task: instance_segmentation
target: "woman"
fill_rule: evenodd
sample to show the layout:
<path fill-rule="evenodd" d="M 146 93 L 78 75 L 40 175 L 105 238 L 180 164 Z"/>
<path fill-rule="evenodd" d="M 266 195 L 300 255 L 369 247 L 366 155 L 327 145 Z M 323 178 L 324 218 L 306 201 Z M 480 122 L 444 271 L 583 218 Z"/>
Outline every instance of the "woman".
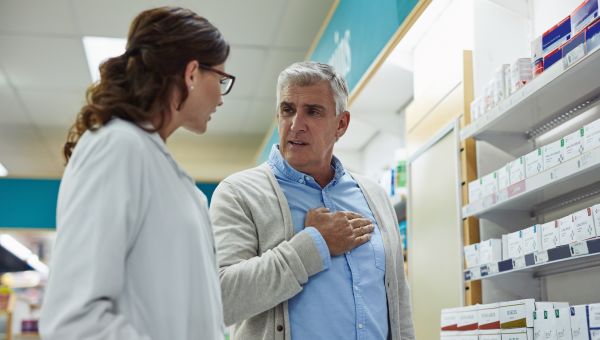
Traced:
<path fill-rule="evenodd" d="M 87 104 L 81 110 L 65 144 L 64 153 L 68 163 L 60 187 L 57 211 L 57 238 L 53 255 L 51 272 L 41 317 L 41 331 L 43 339 L 117 339 L 122 340 L 155 339 L 222 339 L 224 332 L 213 235 L 208 215 L 206 198 L 170 155 L 165 143 L 167 138 L 180 127 L 199 133 L 205 132 L 210 115 L 222 104 L 222 96 L 230 91 L 235 78 L 224 72 L 224 63 L 229 53 L 229 47 L 218 30 L 205 19 L 186 9 L 164 7 L 144 11 L 135 18 L 130 27 L 126 52 L 122 55 L 108 60 L 100 67 L 101 79 L 87 91 Z"/>

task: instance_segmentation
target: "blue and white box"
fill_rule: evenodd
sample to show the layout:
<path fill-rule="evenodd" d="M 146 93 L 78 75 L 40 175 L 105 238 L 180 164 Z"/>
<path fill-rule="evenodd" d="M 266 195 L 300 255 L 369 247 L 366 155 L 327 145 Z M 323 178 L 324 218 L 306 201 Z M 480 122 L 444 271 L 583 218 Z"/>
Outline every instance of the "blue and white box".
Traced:
<path fill-rule="evenodd" d="M 539 225 L 534 225 L 523 230 L 522 231 L 522 238 L 523 250 L 524 254 L 528 254 L 537 252 L 542 250 L 541 239 L 542 234 Z"/>
<path fill-rule="evenodd" d="M 592 22 L 598 18 L 598 0 L 586 0 L 578 6 L 571 14 L 571 29 L 573 34 L 576 34 L 585 29 L 588 24 Z"/>
<path fill-rule="evenodd" d="M 595 303 L 597 304 L 592 304 L 588 305 L 588 321 L 590 340 L 600 340 L 600 303 Z"/>
<path fill-rule="evenodd" d="M 548 69 L 562 59 L 562 46 L 559 46 L 559 47 L 544 56 L 544 70 Z"/>
<path fill-rule="evenodd" d="M 522 231 L 520 230 L 515 232 L 508 234 L 507 242 L 508 250 L 508 257 L 514 259 L 525 255 L 523 247 Z"/>
<path fill-rule="evenodd" d="M 560 244 L 560 231 L 558 221 L 551 221 L 541 225 L 542 241 L 542 250 L 546 251 L 558 247 Z"/>
<path fill-rule="evenodd" d="M 571 19 L 570 15 L 542 34 L 542 46 L 543 54 L 546 55 L 560 46 L 566 42 L 571 38 Z M 544 61 L 544 66 L 546 70 L 547 68 L 546 61 Z"/>
<path fill-rule="evenodd" d="M 587 208 L 576 212 L 572 214 L 573 220 L 573 225 L 575 236 L 576 241 L 582 241 L 594 238 L 596 237 L 596 232 L 594 224 L 594 220 L 592 210 L 592 208 Z"/>
<path fill-rule="evenodd" d="M 579 305 L 570 307 L 570 316 L 572 335 L 572 340 L 589 340 L 588 334 L 589 332 L 587 313 L 587 305 Z"/>
<path fill-rule="evenodd" d="M 598 21 L 597 21 L 586 29 L 586 44 L 588 53 L 590 53 L 600 47 L 600 20 Z"/>
<path fill-rule="evenodd" d="M 580 32 L 566 43 L 562 48 L 562 56 L 563 64 L 565 68 L 570 66 L 580 59 L 584 57 L 586 53 L 585 32 Z"/>
<path fill-rule="evenodd" d="M 575 237 L 574 225 L 572 215 L 568 215 L 558 220 L 559 228 L 559 245 L 567 245 L 573 243 L 577 241 Z"/>

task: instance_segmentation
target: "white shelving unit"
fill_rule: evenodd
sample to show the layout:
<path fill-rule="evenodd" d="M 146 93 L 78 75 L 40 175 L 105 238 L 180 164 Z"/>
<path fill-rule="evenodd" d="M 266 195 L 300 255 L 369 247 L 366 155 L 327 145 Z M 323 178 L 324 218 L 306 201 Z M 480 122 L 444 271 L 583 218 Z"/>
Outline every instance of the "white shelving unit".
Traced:
<path fill-rule="evenodd" d="M 475 216 L 480 217 L 485 217 L 489 214 L 495 214 L 501 211 L 513 211 L 517 210 L 534 211 L 545 203 L 551 202 L 556 199 L 561 199 L 566 195 L 594 191 L 600 189 L 595 186 L 600 180 L 600 148 L 586 152 L 579 156 L 508 187 L 495 194 L 485 197 L 481 200 L 469 204 L 462 209 L 463 217 Z"/>
<path fill-rule="evenodd" d="M 589 52 L 585 57 L 566 67 L 559 61 L 483 116 L 460 131 L 461 140 L 472 138 L 476 140 L 478 173 L 480 177 L 498 169 L 504 164 L 550 142 L 576 130 L 593 120 L 600 119 L 600 50 Z M 462 207 L 461 218 L 478 217 L 482 241 L 557 219 L 600 202 L 600 148 L 586 151 L 578 156 L 512 185 L 505 189 Z M 527 298 L 549 301 L 565 301 L 575 304 L 600 302 L 600 238 L 560 246 L 554 249 L 464 270 L 464 281 L 481 280 L 482 302 L 489 303 Z M 476 90 L 486 83 L 496 67 L 526 55 L 516 47 L 513 54 L 507 52 L 514 46 L 529 45 L 532 39 L 551 26 L 534 27 L 546 17 L 563 18 L 582 1 L 523 1 L 530 8 L 522 15 L 514 15 L 513 7 L 501 12 L 488 3 L 485 12 L 494 16 L 494 23 L 512 27 L 518 22 L 532 30 L 518 36 L 512 32 L 503 34 L 488 28 L 487 20 L 480 20 L 474 29 L 486 32 L 477 36 L 474 49 L 474 69 Z M 505 40 L 511 42 L 504 45 L 497 43 Z M 493 45 L 488 38 L 493 35 Z"/>
<path fill-rule="evenodd" d="M 522 145 L 531 137 L 557 126 L 595 102 L 600 98 L 600 78 L 597 73 L 589 70 L 600 70 L 600 50 L 596 50 L 564 70 L 563 62 L 557 62 L 514 94 L 504 100 L 500 104 L 478 120 L 461 130 L 461 139 L 473 138 L 487 142 L 511 153 L 520 150 Z"/>

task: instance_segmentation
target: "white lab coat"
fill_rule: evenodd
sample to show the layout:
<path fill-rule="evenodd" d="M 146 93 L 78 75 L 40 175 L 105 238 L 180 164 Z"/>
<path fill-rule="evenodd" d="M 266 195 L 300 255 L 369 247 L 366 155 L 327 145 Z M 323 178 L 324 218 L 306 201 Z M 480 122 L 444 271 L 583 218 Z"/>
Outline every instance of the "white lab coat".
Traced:
<path fill-rule="evenodd" d="M 220 289 L 216 264 L 214 239 L 207 208 L 207 200 L 192 180 L 175 162 L 158 134 L 151 134 L 124 120 L 115 119 L 96 132 L 87 132 L 82 136 L 66 169 L 60 187 L 57 211 L 57 238 L 51 262 L 50 275 L 40 322 L 42 338 L 48 340 L 89 339 L 126 340 L 149 339 L 156 340 L 223 339 L 224 330 Z"/>

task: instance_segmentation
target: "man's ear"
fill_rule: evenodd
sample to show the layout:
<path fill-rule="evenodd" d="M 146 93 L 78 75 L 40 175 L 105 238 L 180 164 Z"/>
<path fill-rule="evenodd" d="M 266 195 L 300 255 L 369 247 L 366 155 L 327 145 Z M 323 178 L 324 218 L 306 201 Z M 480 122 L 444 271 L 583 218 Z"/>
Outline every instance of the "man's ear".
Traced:
<path fill-rule="evenodd" d="M 342 137 L 345 133 L 349 125 L 350 119 L 350 115 L 349 111 L 345 111 L 339 115 L 338 120 L 338 125 L 336 133 L 336 140 L 337 140 Z"/>

